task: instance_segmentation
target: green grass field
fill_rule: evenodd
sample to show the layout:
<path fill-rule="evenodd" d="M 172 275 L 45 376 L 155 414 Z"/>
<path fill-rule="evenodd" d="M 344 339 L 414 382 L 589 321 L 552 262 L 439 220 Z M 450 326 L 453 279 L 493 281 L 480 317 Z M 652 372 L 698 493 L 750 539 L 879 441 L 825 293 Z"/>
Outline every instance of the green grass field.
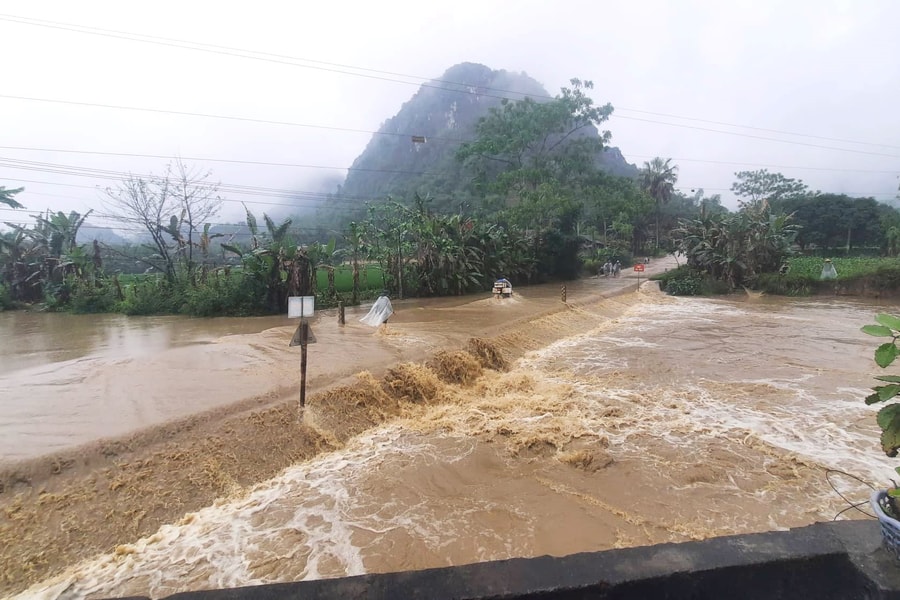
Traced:
<path fill-rule="evenodd" d="M 360 290 L 381 290 L 384 286 L 381 268 L 370 266 L 366 269 L 360 269 L 360 277 L 359 282 Z M 352 291 L 352 267 L 347 266 L 335 267 L 335 288 L 338 293 L 344 294 Z M 327 271 L 320 268 L 317 272 L 317 287 L 319 291 L 327 290 L 328 282 L 328 276 Z"/>
<path fill-rule="evenodd" d="M 848 285 L 870 290 L 880 290 L 880 293 L 900 289 L 900 258 L 876 257 L 830 257 L 837 273 L 837 280 L 830 282 L 820 280 L 825 257 L 795 257 L 788 260 L 789 272 L 785 275 L 774 273 L 765 273 L 760 275 L 756 283 L 757 289 L 774 295 L 805 296 L 826 289 L 833 289 L 833 285 Z"/>
<path fill-rule="evenodd" d="M 833 257 L 831 258 L 839 279 L 854 279 L 859 277 L 872 276 L 887 268 L 900 268 L 900 258 L 870 257 L 849 257 L 845 258 Z M 795 277 L 802 278 L 819 279 L 825 259 L 816 257 L 796 257 L 789 260 L 790 274 Z"/>

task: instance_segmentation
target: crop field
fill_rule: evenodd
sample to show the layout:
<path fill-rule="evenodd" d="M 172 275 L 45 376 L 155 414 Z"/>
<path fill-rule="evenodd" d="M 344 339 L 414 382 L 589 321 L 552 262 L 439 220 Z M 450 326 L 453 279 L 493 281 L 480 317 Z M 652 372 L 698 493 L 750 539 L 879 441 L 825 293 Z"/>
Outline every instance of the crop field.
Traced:
<path fill-rule="evenodd" d="M 831 258 L 839 279 L 853 279 L 861 277 L 877 275 L 881 270 L 900 268 L 900 258 L 872 257 L 849 257 L 845 258 L 833 257 Z M 797 278 L 819 279 L 825 259 L 816 257 L 797 257 L 789 260 L 790 275 Z"/>
<path fill-rule="evenodd" d="M 381 267 L 368 266 L 367 268 L 360 268 L 359 284 L 360 290 L 381 290 L 384 286 Z M 352 268 L 348 266 L 335 267 L 335 288 L 338 293 L 352 292 Z M 318 290 L 326 290 L 328 285 L 328 275 L 326 269 L 319 269 L 317 272 L 317 286 Z"/>

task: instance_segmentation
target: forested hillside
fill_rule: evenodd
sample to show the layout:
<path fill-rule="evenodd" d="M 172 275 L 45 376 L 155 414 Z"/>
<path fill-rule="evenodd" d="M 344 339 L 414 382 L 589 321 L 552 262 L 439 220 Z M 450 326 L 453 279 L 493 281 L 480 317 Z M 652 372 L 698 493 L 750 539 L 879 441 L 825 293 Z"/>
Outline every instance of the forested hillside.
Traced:
<path fill-rule="evenodd" d="M 469 179 L 456 155 L 461 143 L 474 140 L 477 121 L 489 114 L 489 110 L 500 106 L 505 97 L 515 102 L 528 96 L 539 102 L 550 100 L 552 95 L 539 83 L 526 74 L 491 69 L 481 64 L 463 63 L 449 68 L 441 77 L 426 84 L 391 118 L 384 123 L 352 166 L 339 195 L 347 199 L 374 200 L 388 196 L 408 200 L 416 193 L 433 196 L 435 208 L 451 208 L 470 197 Z M 638 168 L 627 163 L 618 148 L 610 147 L 596 156 L 597 166 L 614 175 L 638 176 Z M 580 136 L 599 139 L 597 128 L 592 125 L 579 132 Z M 412 136 L 420 136 L 415 142 Z"/>

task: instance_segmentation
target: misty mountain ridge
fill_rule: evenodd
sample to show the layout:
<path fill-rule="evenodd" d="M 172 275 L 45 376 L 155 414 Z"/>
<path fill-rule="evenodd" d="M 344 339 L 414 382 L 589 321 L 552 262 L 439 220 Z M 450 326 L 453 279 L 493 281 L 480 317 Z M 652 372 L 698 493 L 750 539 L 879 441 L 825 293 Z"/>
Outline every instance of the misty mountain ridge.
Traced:
<path fill-rule="evenodd" d="M 499 108 L 504 97 L 515 101 L 530 97 L 539 103 L 552 97 L 540 83 L 526 74 L 493 69 L 477 63 L 461 63 L 450 68 L 438 79 L 422 85 L 409 101 L 405 102 L 395 116 L 385 121 L 352 165 L 337 195 L 361 201 L 382 199 L 388 196 L 410 198 L 415 193 L 434 196 L 441 203 L 439 196 L 465 196 L 464 187 L 468 177 L 455 157 L 461 143 L 474 140 L 479 119 L 489 115 L 490 108 Z M 614 175 L 634 177 L 638 172 L 637 167 L 627 162 L 617 147 L 610 147 L 597 157 L 597 166 Z M 592 125 L 583 129 L 578 137 L 600 137 L 598 130 Z"/>

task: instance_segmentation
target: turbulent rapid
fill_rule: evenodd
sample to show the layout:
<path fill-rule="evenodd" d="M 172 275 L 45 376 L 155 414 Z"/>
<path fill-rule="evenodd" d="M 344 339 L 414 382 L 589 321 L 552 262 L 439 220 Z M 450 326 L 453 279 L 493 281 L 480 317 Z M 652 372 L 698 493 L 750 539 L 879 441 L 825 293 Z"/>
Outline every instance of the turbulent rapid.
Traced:
<path fill-rule="evenodd" d="M 397 405 L 383 382 L 368 374 L 311 402 L 301 419 L 314 430 L 334 432 L 341 418 L 352 424 L 362 413 L 379 413 L 381 425 L 356 427 L 325 452 L 295 463 L 274 477 L 249 488 L 237 487 L 211 505 L 110 552 L 73 566 L 16 597 L 53 599 L 142 595 L 157 597 L 181 591 L 426 568 L 514 557 L 556 555 L 787 528 L 830 519 L 846 507 L 824 479 L 828 468 L 850 472 L 870 482 L 883 481 L 891 475 L 891 461 L 878 455 L 874 410 L 861 402 L 875 372 L 871 340 L 858 331 L 883 309 L 875 303 L 830 299 L 690 299 L 666 297 L 646 284 L 640 292 L 538 317 L 522 327 L 499 333 L 492 344 L 515 359 L 507 369 L 484 369 L 457 356 L 394 371 L 393 390 L 402 389 L 410 401 Z M 535 344 L 535 331 L 566 332 L 548 345 Z M 862 499 L 868 490 L 850 482 L 843 490 Z M 345 401 L 346 414 L 333 408 Z"/>

